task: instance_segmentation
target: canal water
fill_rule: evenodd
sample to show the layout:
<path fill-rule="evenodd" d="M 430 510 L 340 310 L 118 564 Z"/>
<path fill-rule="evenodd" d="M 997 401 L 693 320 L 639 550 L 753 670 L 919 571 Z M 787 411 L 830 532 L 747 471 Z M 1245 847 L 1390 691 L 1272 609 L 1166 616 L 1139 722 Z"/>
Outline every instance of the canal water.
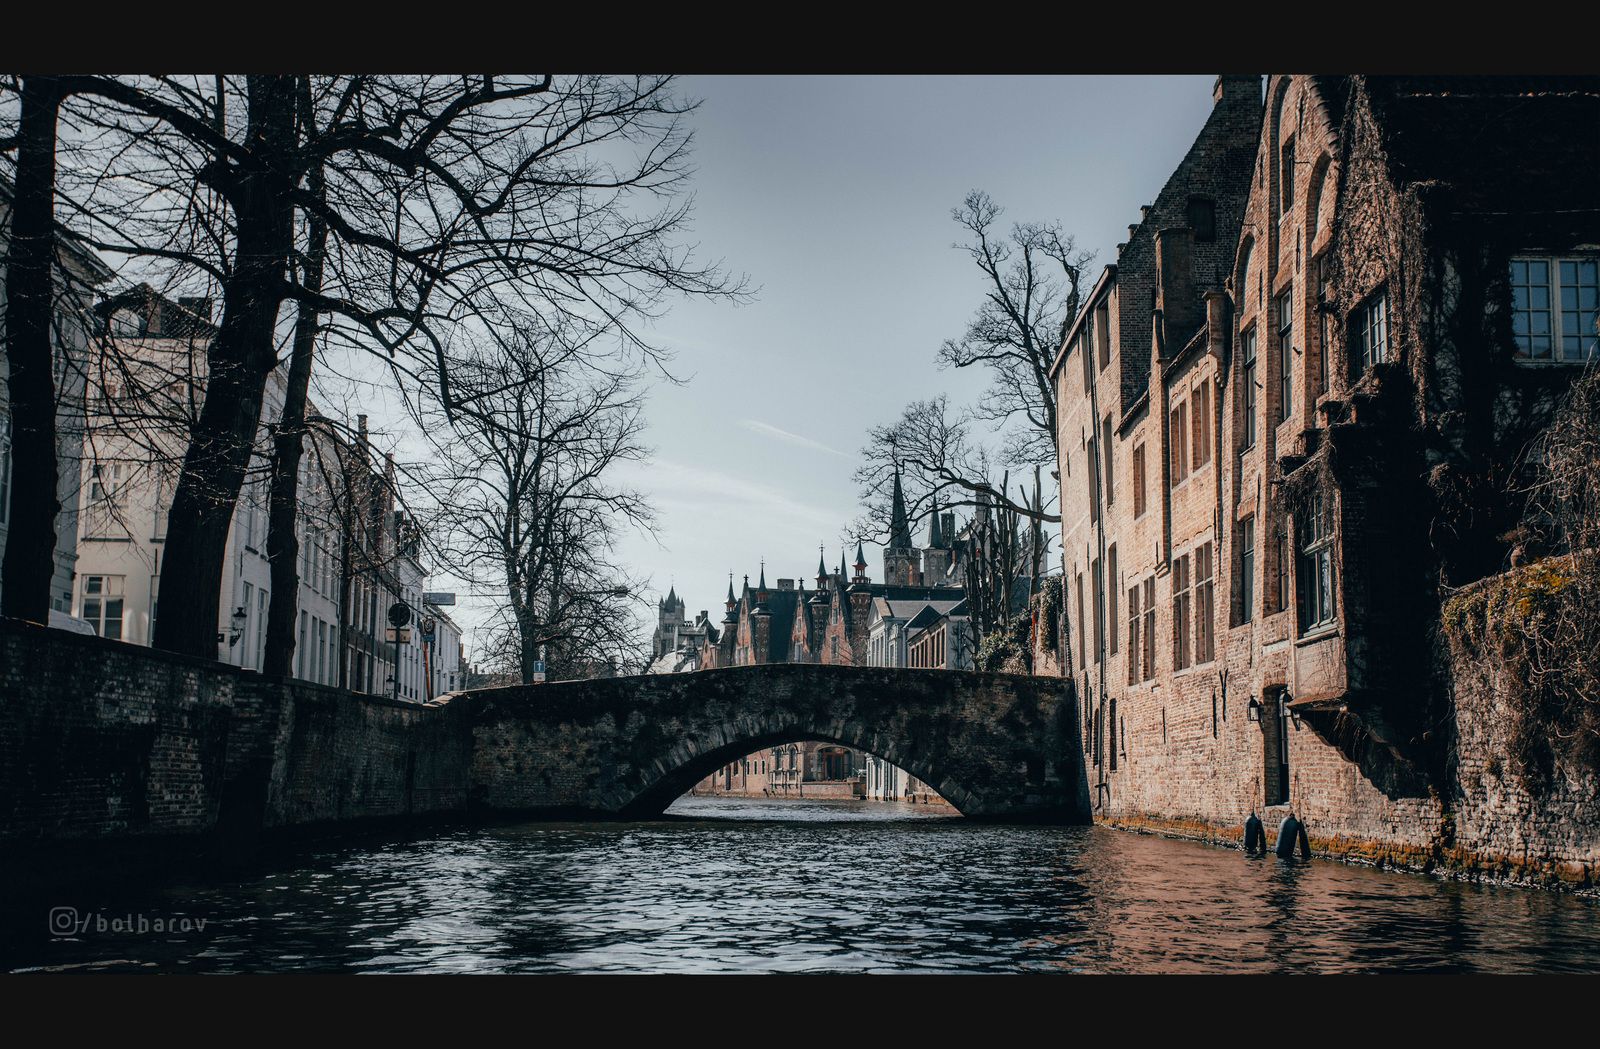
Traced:
<path fill-rule="evenodd" d="M 1017 972 L 1104 973 L 1360 972 L 1592 972 L 1600 970 L 1600 902 L 1592 898 L 1447 882 L 1326 862 L 1248 858 L 1237 851 L 1110 830 L 978 825 L 924 806 L 851 801 L 682 798 L 661 821 L 642 823 L 549 823 L 442 831 L 418 838 L 344 845 L 279 855 L 244 875 L 143 886 L 110 885 L 39 907 L 36 933 L 8 936 L 0 961 L 8 971 L 455 973 L 638 972 Z"/>

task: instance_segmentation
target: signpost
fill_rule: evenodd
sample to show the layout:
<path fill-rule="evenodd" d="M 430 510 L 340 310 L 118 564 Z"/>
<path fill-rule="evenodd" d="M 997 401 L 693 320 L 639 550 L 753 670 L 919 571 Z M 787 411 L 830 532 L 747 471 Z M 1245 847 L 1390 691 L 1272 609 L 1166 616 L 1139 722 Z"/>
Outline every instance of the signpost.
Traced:
<path fill-rule="evenodd" d="M 452 592 L 423 592 L 422 599 L 424 604 L 431 604 L 437 607 L 454 606 L 456 602 L 456 594 Z"/>
<path fill-rule="evenodd" d="M 430 617 L 422 620 L 419 625 L 422 635 L 421 639 L 424 646 L 422 650 L 423 665 L 424 695 L 429 702 L 433 697 L 433 688 L 431 660 L 432 647 L 434 642 L 436 625 L 435 620 Z"/>
<path fill-rule="evenodd" d="M 545 662 L 541 660 L 534 661 L 534 683 L 544 683 L 546 679 Z"/>
<path fill-rule="evenodd" d="M 392 627 L 386 640 L 392 640 L 395 644 L 394 667 L 394 699 L 399 701 L 400 677 L 400 666 L 399 645 L 410 641 L 409 629 L 405 629 L 411 620 L 411 608 L 403 601 L 398 601 L 391 604 L 388 610 L 388 620 Z"/>

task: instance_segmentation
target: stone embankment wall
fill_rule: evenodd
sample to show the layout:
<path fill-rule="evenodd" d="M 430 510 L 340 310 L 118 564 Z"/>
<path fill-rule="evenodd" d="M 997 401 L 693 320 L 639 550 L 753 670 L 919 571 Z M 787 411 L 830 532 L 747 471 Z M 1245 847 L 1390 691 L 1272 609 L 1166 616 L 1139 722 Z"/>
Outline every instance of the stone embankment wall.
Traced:
<path fill-rule="evenodd" d="M 1189 718 L 1172 709 L 1165 724 L 1118 726 L 1116 767 L 1107 759 L 1088 768 L 1097 822 L 1122 829 L 1236 845 L 1242 844 L 1244 818 L 1252 811 L 1261 816 L 1272 838 L 1282 817 L 1292 810 L 1307 826 L 1314 854 L 1345 861 L 1513 883 L 1593 890 L 1600 882 L 1600 785 L 1592 774 L 1561 766 L 1542 788 L 1522 784 L 1510 768 L 1499 692 L 1484 674 L 1458 666 L 1451 707 L 1453 726 L 1447 761 L 1431 777 L 1404 756 L 1385 726 L 1364 723 L 1348 712 L 1309 712 L 1289 724 L 1290 804 L 1263 805 L 1263 777 L 1275 773 L 1275 750 L 1261 722 L 1249 722 L 1242 701 L 1229 700 L 1226 717 L 1211 717 L 1210 706 Z"/>
<path fill-rule="evenodd" d="M 296 681 L 268 678 L 221 663 L 0 619 L 0 845 L 11 851 L 75 841 L 207 837 L 221 830 L 251 836 L 371 818 L 464 812 L 471 733 L 447 704 L 405 704 Z"/>

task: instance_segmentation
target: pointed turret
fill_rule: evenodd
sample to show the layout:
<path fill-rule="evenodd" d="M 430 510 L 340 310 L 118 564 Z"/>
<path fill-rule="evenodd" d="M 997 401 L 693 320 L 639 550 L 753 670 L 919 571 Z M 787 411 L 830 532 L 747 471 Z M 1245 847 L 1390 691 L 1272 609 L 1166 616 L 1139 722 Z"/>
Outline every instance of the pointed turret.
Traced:
<path fill-rule="evenodd" d="M 730 619 L 737 602 L 732 585 L 733 575 L 730 571 L 730 578 L 728 591 L 725 603 Z"/>
<path fill-rule="evenodd" d="M 942 549 L 944 545 L 944 540 L 941 533 L 941 519 L 936 498 L 933 503 L 928 544 L 929 549 Z"/>
<path fill-rule="evenodd" d="M 760 577 L 756 594 L 756 601 L 759 606 L 766 606 L 769 594 L 764 575 L 764 559 L 761 563 Z"/>
<path fill-rule="evenodd" d="M 896 465 L 893 478 L 891 524 L 889 540 L 889 547 L 897 549 L 911 549 L 912 541 L 898 469 Z"/>
<path fill-rule="evenodd" d="M 897 464 L 893 476 L 891 519 L 889 539 L 884 551 L 884 582 L 889 585 L 898 586 L 917 585 L 920 581 L 920 559 L 913 545 Z"/>
<path fill-rule="evenodd" d="M 825 565 L 825 558 L 823 552 L 823 547 L 819 543 L 819 562 L 816 579 L 818 591 L 825 589 L 828 577 L 828 572 Z"/>

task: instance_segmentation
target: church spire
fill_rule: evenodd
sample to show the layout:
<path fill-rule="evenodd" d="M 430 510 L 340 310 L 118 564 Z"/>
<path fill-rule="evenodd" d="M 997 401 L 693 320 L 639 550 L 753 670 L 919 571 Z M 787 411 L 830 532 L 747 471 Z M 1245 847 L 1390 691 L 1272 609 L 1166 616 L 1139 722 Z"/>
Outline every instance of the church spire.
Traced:
<path fill-rule="evenodd" d="M 828 572 L 825 565 L 825 560 L 822 544 L 819 544 L 819 562 L 816 580 L 818 590 L 825 589 L 828 576 Z"/>
<path fill-rule="evenodd" d="M 944 545 L 944 540 L 941 533 L 941 524 L 939 510 L 936 497 L 932 505 L 932 519 L 930 529 L 928 547 L 932 549 L 941 549 Z"/>
<path fill-rule="evenodd" d="M 912 547 L 912 542 L 897 464 L 893 474 L 892 507 L 889 547 L 899 549 L 908 549 Z"/>

